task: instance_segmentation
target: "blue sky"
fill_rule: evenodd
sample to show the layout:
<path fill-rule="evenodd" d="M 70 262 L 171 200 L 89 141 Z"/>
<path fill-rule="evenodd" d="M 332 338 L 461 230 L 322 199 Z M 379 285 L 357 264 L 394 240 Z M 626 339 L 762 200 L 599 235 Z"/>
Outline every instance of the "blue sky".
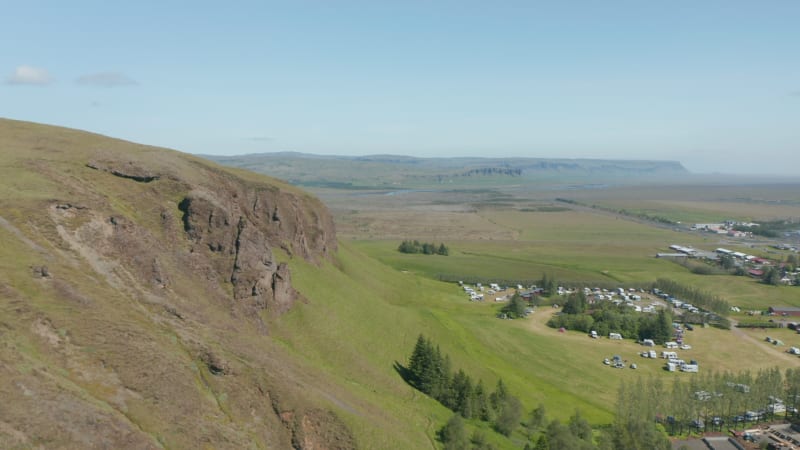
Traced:
<path fill-rule="evenodd" d="M 225 154 L 283 151 L 354 155 L 391 153 L 421 156 L 509 156 L 678 160 L 694 172 L 798 174 L 800 152 L 800 1 L 771 1 L 523 1 L 391 1 L 182 2 L 30 1 L 0 4 L 0 116 L 79 128 L 139 142 L 196 153 Z"/>

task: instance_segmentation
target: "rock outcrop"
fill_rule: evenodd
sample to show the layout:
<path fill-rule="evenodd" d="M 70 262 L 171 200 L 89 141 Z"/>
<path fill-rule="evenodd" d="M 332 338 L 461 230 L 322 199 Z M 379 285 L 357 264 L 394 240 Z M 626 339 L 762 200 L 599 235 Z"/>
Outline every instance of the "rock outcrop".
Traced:
<path fill-rule="evenodd" d="M 213 261 L 214 270 L 223 279 L 232 283 L 233 299 L 255 309 L 267 309 L 280 314 L 289 309 L 298 297 L 298 293 L 291 285 L 291 277 L 288 265 L 277 260 L 273 249 L 278 249 L 290 257 L 296 255 L 316 264 L 331 256 L 331 251 L 336 249 L 335 233 L 331 217 L 320 204 L 304 195 L 263 187 L 238 186 L 229 182 L 227 188 L 213 192 L 202 189 L 195 189 L 179 203 L 184 231 L 193 244 L 190 251 L 207 256 L 199 260 Z"/>

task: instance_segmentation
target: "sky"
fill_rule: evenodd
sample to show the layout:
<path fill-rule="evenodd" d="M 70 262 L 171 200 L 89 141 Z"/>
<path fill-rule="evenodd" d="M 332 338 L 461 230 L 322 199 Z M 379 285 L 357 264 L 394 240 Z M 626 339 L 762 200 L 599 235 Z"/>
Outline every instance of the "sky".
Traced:
<path fill-rule="evenodd" d="M 202 154 L 237 154 L 283 151 L 346 155 L 393 154 L 434 157 L 465 156 L 678 160 L 695 173 L 799 174 L 800 163 L 800 0 L 551 1 L 347 0 L 251 1 L 23 1 L 0 2 L 0 116 L 82 129 L 128 140 Z"/>

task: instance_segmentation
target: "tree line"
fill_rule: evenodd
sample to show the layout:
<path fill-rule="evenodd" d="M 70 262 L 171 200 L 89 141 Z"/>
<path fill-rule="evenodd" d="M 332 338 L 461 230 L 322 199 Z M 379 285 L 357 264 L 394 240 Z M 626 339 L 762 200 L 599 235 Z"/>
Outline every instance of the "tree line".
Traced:
<path fill-rule="evenodd" d="M 468 436 L 465 426 L 465 420 L 476 420 L 490 423 L 493 430 L 505 436 L 509 436 L 521 427 L 527 439 L 525 449 L 553 450 L 570 449 L 595 449 L 592 427 L 577 409 L 565 425 L 557 419 L 548 421 L 544 405 L 540 404 L 524 416 L 523 407 L 519 399 L 510 393 L 503 380 L 499 379 L 493 392 L 489 393 L 480 379 L 475 383 L 469 375 L 460 368 L 456 373 L 452 369 L 449 356 L 443 354 L 438 346 L 421 334 L 418 338 L 408 363 L 404 377 L 408 383 L 454 412 L 453 416 L 439 431 L 439 438 L 445 449 L 489 450 L 495 448 L 479 430 Z"/>
<path fill-rule="evenodd" d="M 436 400 L 444 406 L 466 419 L 476 419 L 490 423 L 497 432 L 507 436 L 513 431 L 520 419 L 522 412 L 522 406 L 518 398 L 510 394 L 502 379 L 499 379 L 493 392 L 489 392 L 484 386 L 482 380 L 474 382 L 470 376 L 460 368 L 456 373 L 452 369 L 449 356 L 442 354 L 438 345 L 420 334 L 408 362 L 406 381 L 417 389 Z"/>
<path fill-rule="evenodd" d="M 778 368 L 762 369 L 757 372 L 725 373 L 706 372 L 692 376 L 688 381 L 675 380 L 671 385 L 666 385 L 659 378 L 640 379 L 635 383 L 624 383 L 620 385 L 617 404 L 616 420 L 620 425 L 629 426 L 638 422 L 640 426 L 647 422 L 655 423 L 663 427 L 668 433 L 678 435 L 688 431 L 712 430 L 721 431 L 725 429 L 751 426 L 755 423 L 773 420 L 777 417 L 792 416 L 797 417 L 797 409 L 800 405 L 800 369 L 790 368 L 783 372 Z M 625 446 L 619 448 L 646 448 L 639 446 Z"/>
<path fill-rule="evenodd" d="M 405 240 L 398 246 L 398 251 L 409 254 L 420 254 L 432 255 L 436 254 L 445 256 L 449 255 L 449 249 L 444 243 L 440 243 L 438 246 L 433 243 L 421 243 L 417 240 Z"/>

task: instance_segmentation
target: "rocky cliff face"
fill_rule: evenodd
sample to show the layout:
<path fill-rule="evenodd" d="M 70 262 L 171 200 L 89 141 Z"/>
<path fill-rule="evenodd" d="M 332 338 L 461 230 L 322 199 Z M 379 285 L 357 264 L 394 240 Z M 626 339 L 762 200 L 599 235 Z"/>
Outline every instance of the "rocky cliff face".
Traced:
<path fill-rule="evenodd" d="M 202 182 L 192 182 L 141 162 L 105 160 L 90 161 L 86 166 L 126 180 L 151 184 L 156 192 L 161 191 L 158 179 L 166 178 L 165 191 L 173 191 L 177 183 L 186 193 L 176 206 L 180 212 L 183 236 L 171 229 L 173 217 L 165 210 L 160 215 L 162 223 L 178 241 L 162 242 L 126 218 L 112 216 L 104 227 L 94 224 L 81 242 L 82 247 L 100 249 L 109 258 L 131 254 L 138 256 L 126 263 L 146 285 L 148 281 L 162 286 L 169 277 L 159 262 L 159 255 L 166 246 L 179 255 L 182 249 L 178 245 L 184 238 L 189 241 L 188 254 L 182 255 L 190 270 L 205 277 L 205 281 L 222 286 L 235 305 L 249 313 L 265 310 L 278 315 L 286 312 L 301 295 L 292 287 L 290 266 L 278 261 L 273 250 L 280 251 L 289 258 L 299 257 L 316 264 L 330 258 L 336 247 L 334 223 L 326 208 L 317 200 L 302 193 L 263 183 L 249 183 L 216 169 L 203 168 Z M 57 203 L 54 210 L 63 212 L 71 208 Z M 98 228 L 110 228 L 110 233 L 99 232 Z M 101 243 L 103 236 L 109 237 L 109 243 Z M 224 288 L 230 282 L 230 289 Z"/>
<path fill-rule="evenodd" d="M 212 262 L 213 273 L 232 284 L 232 297 L 247 307 L 283 313 L 291 307 L 298 295 L 291 285 L 289 265 L 277 262 L 272 249 L 279 249 L 290 256 L 298 255 L 308 261 L 317 262 L 330 256 L 336 245 L 332 218 L 322 209 L 308 209 L 307 201 L 298 195 L 265 188 L 245 188 L 227 182 L 227 188 L 213 192 L 202 189 L 194 189 L 179 203 L 184 231 L 192 243 L 190 251 L 199 257 L 194 258 L 196 266 L 202 266 L 206 260 Z"/>
<path fill-rule="evenodd" d="M 291 273 L 295 261 L 320 265 L 333 258 L 337 248 L 333 220 L 325 207 L 316 199 L 274 179 L 230 171 L 190 156 L 65 129 L 0 120 L 0 217 L 0 338 L 0 395 L 5 406 L 0 409 L 0 448 L 354 448 L 352 435 L 330 406 L 310 393 L 322 389 L 301 364 L 271 342 L 268 325 L 304 297 L 292 286 Z"/>

